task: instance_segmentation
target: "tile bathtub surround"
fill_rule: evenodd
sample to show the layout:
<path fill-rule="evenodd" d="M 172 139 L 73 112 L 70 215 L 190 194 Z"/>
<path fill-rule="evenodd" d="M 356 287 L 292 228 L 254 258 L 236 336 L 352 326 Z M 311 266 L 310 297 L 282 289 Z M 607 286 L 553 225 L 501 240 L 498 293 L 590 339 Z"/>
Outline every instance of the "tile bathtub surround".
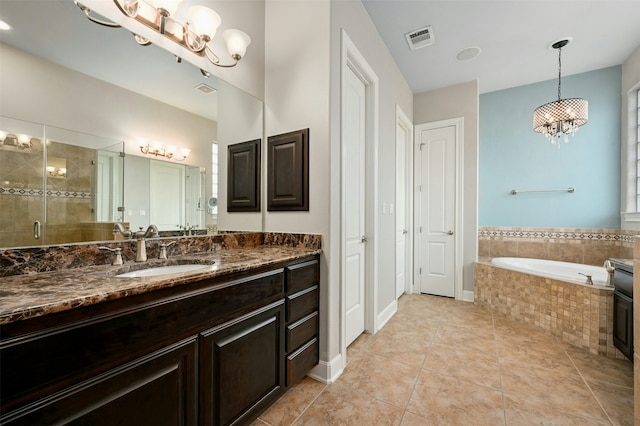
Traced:
<path fill-rule="evenodd" d="M 122 248 L 122 255 L 126 264 L 135 260 L 136 240 L 125 240 L 116 242 L 81 243 L 56 246 L 48 246 L 8 249 L 0 250 L 0 277 L 55 271 L 65 269 L 72 269 L 98 265 L 107 265 L 111 263 L 112 254 L 105 250 L 99 250 L 98 247 Z M 251 248 L 263 245 L 272 245 L 317 250 L 321 248 L 321 235 L 251 232 L 245 233 L 233 232 L 210 235 L 184 237 L 150 238 L 146 240 L 146 247 L 148 259 L 156 259 L 159 254 L 159 244 L 176 241 L 176 244 L 168 248 L 168 258 L 192 253 L 213 252 L 225 249 L 246 248 Z"/>
<path fill-rule="evenodd" d="M 607 258 L 631 258 L 633 254 L 633 237 L 639 232 L 608 229 L 549 228 L 480 227 L 478 233 L 479 257 L 525 257 L 555 260 L 602 266 Z"/>
<path fill-rule="evenodd" d="M 414 294 L 401 296 L 397 313 L 377 335 L 362 334 L 347 350 L 348 366 L 334 384 L 326 385 L 307 378 L 287 392 L 255 421 L 253 426 L 324 425 L 397 425 L 404 426 L 441 424 L 494 425 L 550 424 L 563 425 L 632 425 L 634 416 L 632 380 L 633 364 L 629 361 L 606 358 L 567 344 L 530 326 L 490 312 L 473 304 L 440 297 Z"/>
<path fill-rule="evenodd" d="M 566 342 L 585 349 L 593 353 L 621 359 L 625 356 L 613 346 L 613 290 L 573 284 L 509 270 L 486 263 L 475 263 L 474 274 L 474 288 L 475 304 L 499 315 L 529 324 Z"/>

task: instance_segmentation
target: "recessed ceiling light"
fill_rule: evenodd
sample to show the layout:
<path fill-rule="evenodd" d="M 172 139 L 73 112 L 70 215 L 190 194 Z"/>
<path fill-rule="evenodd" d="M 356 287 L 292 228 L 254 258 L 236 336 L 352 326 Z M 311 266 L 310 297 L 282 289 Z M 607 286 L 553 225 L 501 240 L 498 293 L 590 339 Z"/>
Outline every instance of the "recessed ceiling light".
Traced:
<path fill-rule="evenodd" d="M 0 20 L 0 30 L 5 30 L 3 31 L 11 30 L 12 28 L 8 23 L 2 20 Z"/>
<path fill-rule="evenodd" d="M 203 83 L 195 87 L 195 89 L 203 93 L 208 95 L 209 94 L 215 93 L 217 90 L 214 88 L 206 84 Z"/>
<path fill-rule="evenodd" d="M 481 52 L 481 48 L 474 46 L 463 49 L 456 54 L 456 59 L 461 60 L 459 61 L 464 61 L 472 59 L 478 56 Z"/>

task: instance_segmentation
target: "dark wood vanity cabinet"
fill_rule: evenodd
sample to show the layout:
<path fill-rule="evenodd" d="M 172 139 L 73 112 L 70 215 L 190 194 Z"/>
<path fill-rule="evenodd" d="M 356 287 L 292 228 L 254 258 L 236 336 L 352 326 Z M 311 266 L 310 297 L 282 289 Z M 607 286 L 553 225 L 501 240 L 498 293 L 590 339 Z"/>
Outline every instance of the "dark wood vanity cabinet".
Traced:
<path fill-rule="evenodd" d="M 287 387 L 297 382 L 314 366 L 318 363 L 319 355 L 318 333 L 319 325 L 319 265 L 317 259 L 290 266 L 286 269 L 286 283 L 287 287 L 286 310 L 286 380 Z"/>
<path fill-rule="evenodd" d="M 7 324 L 0 327 L 0 425 L 65 424 L 100 425 L 233 425 L 248 424 L 318 362 L 318 316 L 317 312 L 318 256 L 313 256 L 302 260 L 218 278 L 205 280 L 38 318 Z"/>

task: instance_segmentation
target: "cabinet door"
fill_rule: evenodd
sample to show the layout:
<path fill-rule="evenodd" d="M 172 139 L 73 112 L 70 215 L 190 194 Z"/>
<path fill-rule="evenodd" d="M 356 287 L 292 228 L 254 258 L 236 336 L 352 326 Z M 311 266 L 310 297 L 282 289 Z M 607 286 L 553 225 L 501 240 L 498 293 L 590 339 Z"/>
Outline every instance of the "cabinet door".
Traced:
<path fill-rule="evenodd" d="M 198 393 L 197 372 L 197 337 L 193 336 L 127 364 L 65 390 L 46 400 L 33 404 L 0 419 L 0 424 L 13 425 L 60 424 L 99 426 L 124 425 L 192 425 L 197 422 L 197 397 Z"/>
<path fill-rule="evenodd" d="M 219 425 L 242 424 L 250 422 L 265 408 L 282 394 L 284 387 L 284 302 L 280 301 L 200 334 L 200 366 L 201 394 L 200 405 L 201 425 Z"/>
<path fill-rule="evenodd" d="M 621 293 L 614 291 L 614 317 L 613 336 L 614 344 L 625 356 L 631 360 L 633 359 L 633 300 Z"/>

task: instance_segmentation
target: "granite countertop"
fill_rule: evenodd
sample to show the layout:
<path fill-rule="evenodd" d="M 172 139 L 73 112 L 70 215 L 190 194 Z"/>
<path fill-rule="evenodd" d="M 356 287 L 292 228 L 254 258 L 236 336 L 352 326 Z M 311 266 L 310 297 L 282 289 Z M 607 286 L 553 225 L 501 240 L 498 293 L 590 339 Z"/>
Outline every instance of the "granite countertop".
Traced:
<path fill-rule="evenodd" d="M 145 263 L 128 262 L 121 266 L 102 265 L 26 275 L 17 275 L 0 278 L 0 325 L 12 322 L 36 317 L 144 293 L 155 290 L 172 287 L 236 272 L 246 271 L 271 264 L 289 261 L 320 253 L 319 249 L 272 245 L 263 245 L 258 247 L 229 249 L 170 257 L 168 260 L 150 260 Z M 153 277 L 119 278 L 114 275 L 152 265 L 159 266 L 180 264 L 181 263 L 199 263 L 210 267 L 193 271 Z"/>

